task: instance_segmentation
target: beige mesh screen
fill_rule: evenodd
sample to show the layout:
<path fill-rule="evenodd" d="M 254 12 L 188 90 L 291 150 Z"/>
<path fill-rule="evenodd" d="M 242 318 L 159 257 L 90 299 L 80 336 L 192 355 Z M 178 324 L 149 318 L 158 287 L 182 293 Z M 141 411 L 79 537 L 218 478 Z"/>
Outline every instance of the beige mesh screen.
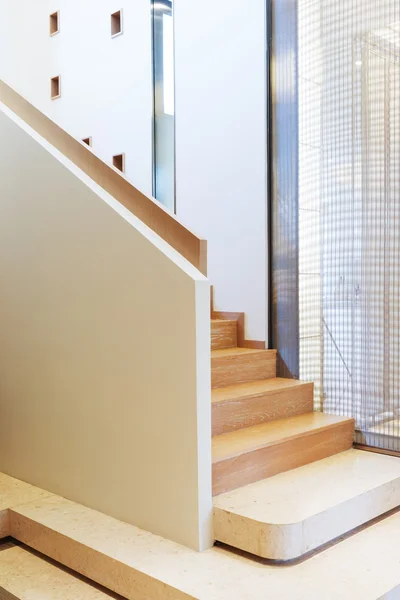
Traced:
<path fill-rule="evenodd" d="M 400 1 L 394 0 L 299 0 L 298 29 L 299 59 L 299 252 L 300 336 L 300 378 L 316 381 L 315 403 L 326 412 L 355 416 L 358 442 L 400 451 L 400 101 Z"/>

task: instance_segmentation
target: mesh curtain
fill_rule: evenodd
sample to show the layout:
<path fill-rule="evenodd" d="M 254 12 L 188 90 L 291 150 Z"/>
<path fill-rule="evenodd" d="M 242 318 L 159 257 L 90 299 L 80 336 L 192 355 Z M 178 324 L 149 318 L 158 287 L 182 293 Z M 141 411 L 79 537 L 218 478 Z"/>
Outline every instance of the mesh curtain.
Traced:
<path fill-rule="evenodd" d="M 400 86 L 400 2 L 396 0 L 298 0 L 299 175 L 299 288 L 300 326 L 300 378 L 315 381 L 315 407 L 329 413 L 354 416 L 356 420 L 356 442 L 398 451 L 400 447 Z"/>

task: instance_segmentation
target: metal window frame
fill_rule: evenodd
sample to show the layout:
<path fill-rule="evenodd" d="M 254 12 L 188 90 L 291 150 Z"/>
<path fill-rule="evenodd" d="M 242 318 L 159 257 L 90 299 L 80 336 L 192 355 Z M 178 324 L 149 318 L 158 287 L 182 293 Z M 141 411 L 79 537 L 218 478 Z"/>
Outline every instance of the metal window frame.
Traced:
<path fill-rule="evenodd" d="M 152 154 L 152 193 L 156 199 L 156 161 L 157 157 L 156 152 L 156 84 L 159 74 L 156 70 L 156 62 L 155 57 L 156 49 L 156 35 L 157 37 L 156 21 L 164 14 L 171 14 L 173 21 L 173 28 L 174 46 L 173 50 L 174 62 L 174 100 L 176 100 L 175 85 L 175 29 L 174 6 L 173 0 L 150 0 L 151 28 L 151 50 L 152 82 L 153 86 L 152 95 L 152 146 L 151 150 Z M 174 125 L 173 129 L 174 135 L 174 162 L 173 183 L 174 187 L 173 210 L 175 215 L 177 210 L 176 193 L 176 119 L 174 114 Z"/>
<path fill-rule="evenodd" d="M 299 378 L 299 237 L 298 233 L 299 179 L 298 164 L 299 144 L 298 89 L 298 33 L 297 29 L 298 9 L 297 0 L 267 0 L 267 25 L 269 64 L 269 75 L 267 111 L 268 119 L 268 204 L 269 266 L 269 345 L 278 350 L 277 375 L 282 377 Z"/>

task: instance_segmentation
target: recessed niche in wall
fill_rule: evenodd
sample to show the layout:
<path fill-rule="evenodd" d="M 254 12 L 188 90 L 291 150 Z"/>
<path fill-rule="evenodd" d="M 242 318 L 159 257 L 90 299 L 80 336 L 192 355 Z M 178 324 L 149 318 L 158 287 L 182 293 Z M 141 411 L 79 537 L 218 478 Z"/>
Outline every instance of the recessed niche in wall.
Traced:
<path fill-rule="evenodd" d="M 120 10 L 110 15 L 112 16 L 111 17 L 111 36 L 114 37 L 120 34 L 122 34 L 123 30 L 122 15 L 122 10 Z"/>
<path fill-rule="evenodd" d="M 60 28 L 60 16 L 59 11 L 55 11 L 57 12 L 52 13 L 49 18 L 50 22 L 50 35 L 52 36 L 59 32 Z"/>
<path fill-rule="evenodd" d="M 90 136 L 86 138 L 84 138 L 83 137 L 82 142 L 91 147 L 92 145 L 92 137 Z"/>
<path fill-rule="evenodd" d="M 60 97 L 61 95 L 61 76 L 57 76 L 52 78 L 51 79 L 51 99 L 56 99 Z"/>
<path fill-rule="evenodd" d="M 125 155 L 123 152 L 122 154 L 114 155 L 113 158 L 113 166 L 122 172 L 126 171 L 125 170 Z"/>

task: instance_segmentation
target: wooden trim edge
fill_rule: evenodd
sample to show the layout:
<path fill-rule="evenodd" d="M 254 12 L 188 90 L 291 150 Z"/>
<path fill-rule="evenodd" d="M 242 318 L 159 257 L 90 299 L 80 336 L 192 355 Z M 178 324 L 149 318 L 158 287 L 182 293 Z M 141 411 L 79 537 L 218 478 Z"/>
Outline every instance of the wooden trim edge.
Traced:
<path fill-rule="evenodd" d="M 86 145 L 69 134 L 0 79 L 0 101 L 49 143 L 71 161 L 97 184 L 106 191 L 184 257 L 203 274 L 207 275 L 207 242 L 185 227 L 174 214 L 169 211 L 155 199 L 139 191 L 123 174 L 104 162 Z M 62 82 L 60 77 L 60 97 Z"/>
<path fill-rule="evenodd" d="M 243 340 L 241 347 L 252 349 L 264 349 L 267 347 L 266 346 L 265 342 L 256 340 Z"/>
<path fill-rule="evenodd" d="M 198 238 L 198 263 L 197 267 L 202 274 L 206 276 L 207 276 L 207 261 L 208 243 L 206 239 L 202 238 Z"/>
<path fill-rule="evenodd" d="M 368 446 L 363 444 L 355 443 L 354 448 L 365 451 L 381 454 L 392 456 L 400 458 L 400 451 L 396 451 L 387 449 L 377 448 L 379 447 Z"/>

